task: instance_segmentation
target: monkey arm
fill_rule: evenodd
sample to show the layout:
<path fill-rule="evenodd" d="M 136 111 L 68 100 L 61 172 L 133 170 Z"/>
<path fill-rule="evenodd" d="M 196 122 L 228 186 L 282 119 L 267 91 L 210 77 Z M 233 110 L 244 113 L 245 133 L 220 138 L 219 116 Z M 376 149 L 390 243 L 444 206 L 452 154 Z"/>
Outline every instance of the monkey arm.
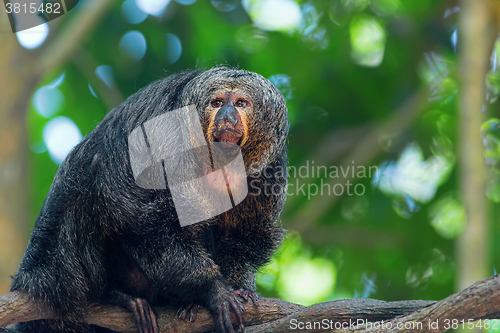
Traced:
<path fill-rule="evenodd" d="M 33 230 L 31 238 L 18 272 L 13 277 L 11 290 L 24 289 L 39 303 L 49 306 L 62 316 L 71 320 L 79 320 L 86 309 L 88 302 L 97 301 L 105 291 L 106 286 L 105 261 L 101 239 L 97 237 L 91 242 L 86 241 L 78 236 L 87 232 L 99 234 L 87 217 L 82 215 L 77 211 L 75 206 L 63 210 L 55 209 L 58 203 L 52 202 L 46 202 Z"/>
<path fill-rule="evenodd" d="M 157 227 L 150 219 L 141 230 L 136 229 L 138 234 L 127 233 L 122 239 L 122 247 L 126 256 L 130 258 L 147 280 L 150 288 L 159 291 L 160 295 L 171 296 L 175 295 L 175 299 L 181 299 L 202 301 L 203 291 L 210 288 L 220 280 L 223 288 L 230 289 L 221 272 L 219 266 L 215 263 L 210 254 L 202 244 L 202 240 L 182 235 L 189 230 L 172 230 L 163 224 Z M 157 229 L 163 229 L 162 233 Z"/>
<path fill-rule="evenodd" d="M 214 316 L 216 324 L 220 332 L 233 332 L 230 316 L 232 310 L 242 326 L 244 321 L 241 316 L 244 310 L 240 297 L 235 293 L 233 288 L 222 274 L 220 268 L 214 261 L 208 251 L 204 250 L 201 238 L 187 237 L 182 233 L 191 231 L 187 229 L 175 230 L 171 232 L 151 232 L 148 226 L 154 229 L 155 224 L 149 221 L 138 235 L 127 234 L 127 246 L 122 245 L 126 253 L 145 277 L 148 284 L 147 288 L 158 293 L 153 297 L 167 301 L 174 300 L 181 306 L 186 306 L 194 302 L 208 308 Z"/>

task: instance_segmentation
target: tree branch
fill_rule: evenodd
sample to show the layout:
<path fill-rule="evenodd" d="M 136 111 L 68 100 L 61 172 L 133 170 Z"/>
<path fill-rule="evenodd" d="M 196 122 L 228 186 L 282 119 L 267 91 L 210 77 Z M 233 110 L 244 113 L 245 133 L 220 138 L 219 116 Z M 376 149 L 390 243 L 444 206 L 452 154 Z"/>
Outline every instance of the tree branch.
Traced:
<path fill-rule="evenodd" d="M 280 299 L 262 298 L 258 308 L 249 303 L 245 304 L 247 310 L 243 317 L 247 326 L 246 332 L 289 332 L 292 324 L 305 323 L 329 323 L 331 329 L 336 332 L 408 332 L 415 331 L 414 325 L 420 323 L 419 332 L 442 332 L 446 330 L 445 320 L 464 320 L 467 326 L 468 320 L 491 319 L 500 318 L 500 276 L 498 275 L 478 282 L 470 287 L 439 302 L 429 301 L 408 301 L 388 302 L 370 299 L 349 299 L 319 303 L 308 307 L 286 302 Z M 0 327 L 5 327 L 20 321 L 56 318 L 54 313 L 48 308 L 39 306 L 24 291 L 16 291 L 0 296 Z M 131 314 L 120 307 L 98 304 L 91 305 L 85 318 L 85 322 L 121 332 L 132 333 L 137 331 Z M 201 308 L 195 322 L 181 321 L 176 317 L 176 308 L 155 308 L 161 332 L 206 332 L 214 329 L 212 315 L 206 310 Z M 307 332 L 323 332 L 326 328 L 316 326 Z M 437 321 L 437 327 L 430 327 L 429 323 Z M 404 323 L 412 327 L 411 329 L 404 329 Z M 399 323 L 403 329 L 394 328 Z M 363 323 L 357 326 L 358 320 Z M 376 321 L 380 325 L 373 325 Z"/>
<path fill-rule="evenodd" d="M 470 287 L 465 289 L 442 300 L 408 315 L 393 319 L 389 322 L 396 326 L 397 323 L 422 323 L 422 328 L 417 330 L 422 333 L 429 332 L 443 332 L 447 330 L 445 320 L 458 320 L 458 322 L 464 320 L 466 328 L 469 320 L 473 321 L 481 319 L 496 319 L 500 318 L 500 275 L 497 275 L 477 282 Z M 364 325 L 348 332 L 383 332 L 374 328 L 368 329 Z M 407 328 L 405 329 L 385 329 L 384 332 L 414 332 L 415 328 Z M 436 328 L 430 327 L 429 323 L 436 322 L 434 321 L 439 320 L 438 324 Z"/>
<path fill-rule="evenodd" d="M 50 71 L 61 64 L 65 62 L 90 34 L 96 27 L 102 18 L 112 7 L 112 5 L 119 2 L 116 0 L 95 0 L 90 2 L 85 6 L 81 4 L 76 8 L 72 10 L 77 12 L 73 19 L 67 23 L 54 40 L 44 47 L 42 53 L 39 57 L 38 65 L 35 69 L 40 76 Z"/>
<path fill-rule="evenodd" d="M 459 39 L 460 55 L 459 61 L 460 67 L 461 88 L 460 99 L 460 126 L 459 130 L 460 160 L 459 167 L 461 192 L 467 219 L 466 227 L 456 243 L 458 278 L 458 290 L 487 275 L 488 232 L 487 221 L 487 199 L 485 195 L 486 171 L 486 166 L 484 162 L 484 151 L 480 128 L 485 119 L 485 115 L 482 111 L 486 95 L 486 87 L 485 80 L 491 54 L 491 45 L 494 41 L 494 35 L 493 30 L 489 23 L 490 11 L 488 0 L 477 0 L 473 1 L 461 0 L 460 5 L 461 9 L 460 14 Z"/>

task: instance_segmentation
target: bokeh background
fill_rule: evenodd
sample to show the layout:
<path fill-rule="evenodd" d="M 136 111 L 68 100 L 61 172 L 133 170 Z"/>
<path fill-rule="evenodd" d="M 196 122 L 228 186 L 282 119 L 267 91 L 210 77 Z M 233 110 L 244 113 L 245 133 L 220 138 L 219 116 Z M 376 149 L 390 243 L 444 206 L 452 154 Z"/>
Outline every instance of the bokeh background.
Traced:
<path fill-rule="evenodd" d="M 482 118 L 476 132 L 465 132 L 460 129 L 470 121 L 460 113 L 463 76 L 460 56 L 462 32 L 460 22 L 466 10 L 457 1 L 413 0 L 81 0 L 73 10 L 52 22 L 13 35 L 3 8 L 0 13 L 0 130 L 0 293 L 8 292 L 9 276 L 16 271 L 36 218 L 59 164 L 80 138 L 91 131 L 109 110 L 152 81 L 189 68 L 205 69 L 222 64 L 256 72 L 271 80 L 286 97 L 291 125 L 288 143 L 290 171 L 289 197 L 281 220 L 289 235 L 272 262 L 258 274 L 258 293 L 306 305 L 340 298 L 367 297 L 385 300 L 442 299 L 479 279 L 494 275 L 500 264 L 500 226 L 498 222 L 500 195 L 500 124 L 497 99 L 500 93 L 500 70 L 497 66 L 496 43 L 476 45 L 486 55 L 484 77 L 478 84 L 483 99 L 477 109 L 464 110 Z M 465 185 L 471 176 L 482 190 L 473 193 Z M 477 142 L 470 155 L 461 148 L 461 142 Z M 466 214 L 467 202 L 482 212 Z M 477 162 L 475 168 L 460 172 L 470 160 Z"/>

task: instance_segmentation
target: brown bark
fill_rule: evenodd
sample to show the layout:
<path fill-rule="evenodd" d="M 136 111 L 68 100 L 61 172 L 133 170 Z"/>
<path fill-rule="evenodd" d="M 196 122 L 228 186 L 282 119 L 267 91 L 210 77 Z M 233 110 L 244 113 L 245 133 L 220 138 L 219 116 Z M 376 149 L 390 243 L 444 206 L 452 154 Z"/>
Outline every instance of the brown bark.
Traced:
<path fill-rule="evenodd" d="M 429 301 L 408 301 L 390 302 L 368 299 L 354 299 L 325 302 L 306 307 L 276 299 L 261 299 L 259 308 L 250 303 L 244 304 L 247 310 L 243 317 L 247 326 L 246 332 L 291 332 L 291 323 L 321 322 L 326 319 L 335 332 L 443 332 L 447 329 L 445 320 L 464 320 L 466 326 L 469 320 L 500 318 L 500 276 L 494 276 L 476 283 L 470 287 L 439 302 Z M 17 291 L 0 296 L 0 327 L 5 327 L 16 322 L 50 318 L 54 318 L 53 312 L 45 307 L 39 307 L 25 292 Z M 85 318 L 86 322 L 121 332 L 136 332 L 136 328 L 131 314 L 118 307 L 98 304 L 91 306 Z M 201 309 L 195 322 L 183 322 L 176 317 L 176 308 L 156 308 L 161 332 L 206 332 L 214 329 L 211 315 L 207 310 Z M 389 325 L 395 327 L 399 323 L 410 325 L 421 323 L 419 329 L 388 329 Z M 366 322 L 377 322 L 381 325 L 383 320 L 386 326 L 365 325 Z M 308 332 L 324 332 L 325 328 L 310 329 Z M 428 325 L 438 319 L 438 326 L 434 328 Z M 364 321 L 359 325 L 347 325 L 358 320 Z M 335 324 L 340 325 L 345 322 L 343 329 L 335 329 Z"/>
<path fill-rule="evenodd" d="M 27 53 L 20 46 L 14 33 L 0 33 L 0 164 L 0 294 L 9 291 L 10 276 L 15 273 L 23 254 L 28 236 L 28 220 L 27 209 L 28 205 L 27 168 L 27 151 L 25 121 L 29 98 L 28 97 L 34 85 L 34 81 L 27 78 L 26 66 L 30 67 L 32 60 Z M 1 13 L 0 18 L 0 31 L 8 31 L 10 28 L 6 13 Z"/>

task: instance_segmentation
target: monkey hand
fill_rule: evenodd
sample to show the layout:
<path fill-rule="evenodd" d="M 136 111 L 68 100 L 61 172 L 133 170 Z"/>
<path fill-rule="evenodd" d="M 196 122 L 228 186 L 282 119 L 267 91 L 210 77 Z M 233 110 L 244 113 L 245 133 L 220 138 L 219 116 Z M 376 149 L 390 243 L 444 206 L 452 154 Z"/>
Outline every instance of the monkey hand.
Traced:
<path fill-rule="evenodd" d="M 106 299 L 108 303 L 118 305 L 123 307 L 133 314 L 137 329 L 139 333 L 158 333 L 160 332 L 156 316 L 148 301 L 146 299 L 134 297 L 121 291 L 115 290 L 110 293 Z"/>
<path fill-rule="evenodd" d="M 129 302 L 128 310 L 133 313 L 135 322 L 140 333 L 159 333 L 159 329 L 156 317 L 150 305 L 147 300 L 139 298 L 132 298 Z"/>
<path fill-rule="evenodd" d="M 225 290 L 218 293 L 210 302 L 209 307 L 213 315 L 217 333 L 235 333 L 231 321 L 231 311 L 233 312 L 238 322 L 238 332 L 244 332 L 244 324 L 242 314 L 246 311 L 239 297 L 235 292 Z"/>

